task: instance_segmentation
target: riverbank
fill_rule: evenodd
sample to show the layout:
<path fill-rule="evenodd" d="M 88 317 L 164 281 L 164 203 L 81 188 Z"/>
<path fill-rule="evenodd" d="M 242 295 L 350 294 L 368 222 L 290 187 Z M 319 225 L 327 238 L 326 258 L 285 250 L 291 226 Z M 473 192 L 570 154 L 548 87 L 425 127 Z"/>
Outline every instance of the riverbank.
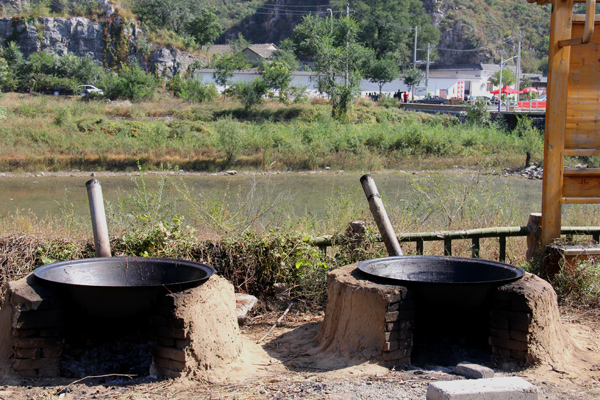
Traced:
<path fill-rule="evenodd" d="M 169 167 L 186 171 L 221 172 L 232 169 L 256 171 L 301 171 L 322 170 L 375 171 L 389 169 L 420 170 L 437 170 L 451 168 L 456 165 L 467 168 L 472 167 L 517 168 L 525 159 L 525 152 L 530 144 L 516 132 L 510 132 L 499 125 L 467 124 L 452 116 L 424 114 L 400 109 L 397 102 L 391 100 L 375 103 L 365 99 L 358 99 L 347 123 L 339 123 L 330 117 L 330 106 L 321 102 L 286 105 L 273 100 L 247 111 L 238 103 L 230 100 L 205 104 L 189 103 L 167 96 L 156 101 L 135 103 L 125 102 L 84 101 L 79 98 L 8 93 L 0 97 L 0 105 L 7 108 L 7 117 L 0 128 L 0 172 L 116 171 L 157 170 Z M 538 132 L 537 150 L 533 152 L 534 161 L 538 156 L 541 137 Z"/>

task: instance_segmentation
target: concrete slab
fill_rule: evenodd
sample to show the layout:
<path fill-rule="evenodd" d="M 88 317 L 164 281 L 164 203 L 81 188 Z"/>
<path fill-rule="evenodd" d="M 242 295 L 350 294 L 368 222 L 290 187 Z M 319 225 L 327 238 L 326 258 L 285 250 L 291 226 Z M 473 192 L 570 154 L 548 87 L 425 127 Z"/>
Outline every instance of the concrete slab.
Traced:
<path fill-rule="evenodd" d="M 466 362 L 462 362 L 457 365 L 455 369 L 455 373 L 470 379 L 479 379 L 494 378 L 494 371 L 487 367 L 477 364 Z"/>
<path fill-rule="evenodd" d="M 479 400 L 483 399 L 488 400 L 538 400 L 539 398 L 537 387 L 519 377 L 502 377 L 486 379 L 468 380 L 448 381 L 431 383 L 428 388 L 426 400 Z"/>

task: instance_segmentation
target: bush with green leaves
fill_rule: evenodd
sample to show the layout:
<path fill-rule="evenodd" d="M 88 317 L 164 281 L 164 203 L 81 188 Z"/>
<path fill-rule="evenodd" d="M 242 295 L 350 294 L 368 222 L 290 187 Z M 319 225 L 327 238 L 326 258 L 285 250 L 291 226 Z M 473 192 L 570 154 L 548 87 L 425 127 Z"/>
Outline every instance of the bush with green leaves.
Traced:
<path fill-rule="evenodd" d="M 136 64 L 129 66 L 124 66 L 118 74 L 109 72 L 104 75 L 99 84 L 103 90 L 106 97 L 112 100 L 119 99 L 127 99 L 133 101 L 147 100 L 153 98 L 160 83 L 156 76 L 143 70 Z"/>
<path fill-rule="evenodd" d="M 183 78 L 179 75 L 175 75 L 172 79 L 167 82 L 166 86 L 168 90 L 172 91 L 175 96 L 187 101 L 204 102 L 213 100 L 218 96 L 218 92 L 214 84 L 205 85 L 201 82 L 194 79 Z"/>
<path fill-rule="evenodd" d="M 530 118 L 525 116 L 519 118 L 514 133 L 521 137 L 521 149 L 526 154 L 525 167 L 529 167 L 531 162 L 532 157 L 539 157 L 543 151 L 544 146 L 542 133 L 538 129 L 533 126 L 533 120 Z"/>
<path fill-rule="evenodd" d="M 491 122 L 490 114 L 485 100 L 479 97 L 475 102 L 467 106 L 467 110 L 466 121 L 471 124 L 481 126 L 488 126 Z"/>
<path fill-rule="evenodd" d="M 259 78 L 255 78 L 253 81 L 239 81 L 233 84 L 232 89 L 232 93 L 241 100 L 244 106 L 245 110 L 248 110 L 254 106 L 262 102 L 263 98 L 267 94 L 269 86 L 265 81 Z"/>
<path fill-rule="evenodd" d="M 230 116 L 227 116 L 216 121 L 214 127 L 216 134 L 216 149 L 226 154 L 226 163 L 230 164 L 236 160 L 236 159 L 245 147 L 244 134 L 239 122 Z"/>

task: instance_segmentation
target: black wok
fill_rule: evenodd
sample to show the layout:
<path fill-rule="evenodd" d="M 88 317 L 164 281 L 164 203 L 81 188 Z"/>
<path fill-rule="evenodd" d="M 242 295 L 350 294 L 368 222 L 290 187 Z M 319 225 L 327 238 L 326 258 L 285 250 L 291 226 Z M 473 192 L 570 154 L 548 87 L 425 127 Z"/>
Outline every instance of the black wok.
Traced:
<path fill-rule="evenodd" d="M 175 292 L 201 284 L 215 272 L 214 268 L 205 264 L 184 260 L 161 258 L 137 257 L 104 257 L 57 262 L 39 267 L 34 272 L 36 277 L 54 284 L 71 295 L 76 305 L 88 312 L 97 315 L 121 318 L 144 313 L 153 307 L 161 294 Z"/>

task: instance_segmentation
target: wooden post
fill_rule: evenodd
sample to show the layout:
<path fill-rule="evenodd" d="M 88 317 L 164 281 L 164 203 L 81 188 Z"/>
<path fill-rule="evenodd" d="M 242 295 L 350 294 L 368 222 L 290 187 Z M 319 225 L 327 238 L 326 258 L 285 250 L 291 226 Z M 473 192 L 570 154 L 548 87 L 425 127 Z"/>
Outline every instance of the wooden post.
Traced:
<path fill-rule="evenodd" d="M 541 247 L 541 240 L 542 230 L 541 226 L 542 222 L 542 213 L 531 213 L 528 220 L 527 225 L 530 230 L 530 232 L 527 238 L 527 245 L 526 260 L 529 262 L 535 258 L 541 255 L 540 251 Z"/>
<path fill-rule="evenodd" d="M 571 39 L 571 33 L 573 6 L 573 0 L 553 0 L 551 19 L 551 26 L 549 50 L 549 60 L 547 102 L 544 144 L 544 169 L 542 203 L 542 249 L 560 236 L 564 161 L 564 155 L 566 124 L 566 112 L 567 108 L 571 46 L 560 47 L 559 41 Z"/>
<path fill-rule="evenodd" d="M 382 239 L 390 256 L 401 256 L 403 254 L 396 235 L 394 232 L 392 225 L 386 212 L 373 178 L 368 174 L 361 177 L 360 181 L 368 201 L 370 208 L 382 237 Z"/>
<path fill-rule="evenodd" d="M 88 194 L 89 204 L 91 215 L 95 247 L 96 257 L 111 257 L 111 252 L 103 200 L 101 185 L 99 181 L 94 178 L 86 183 Z"/>

